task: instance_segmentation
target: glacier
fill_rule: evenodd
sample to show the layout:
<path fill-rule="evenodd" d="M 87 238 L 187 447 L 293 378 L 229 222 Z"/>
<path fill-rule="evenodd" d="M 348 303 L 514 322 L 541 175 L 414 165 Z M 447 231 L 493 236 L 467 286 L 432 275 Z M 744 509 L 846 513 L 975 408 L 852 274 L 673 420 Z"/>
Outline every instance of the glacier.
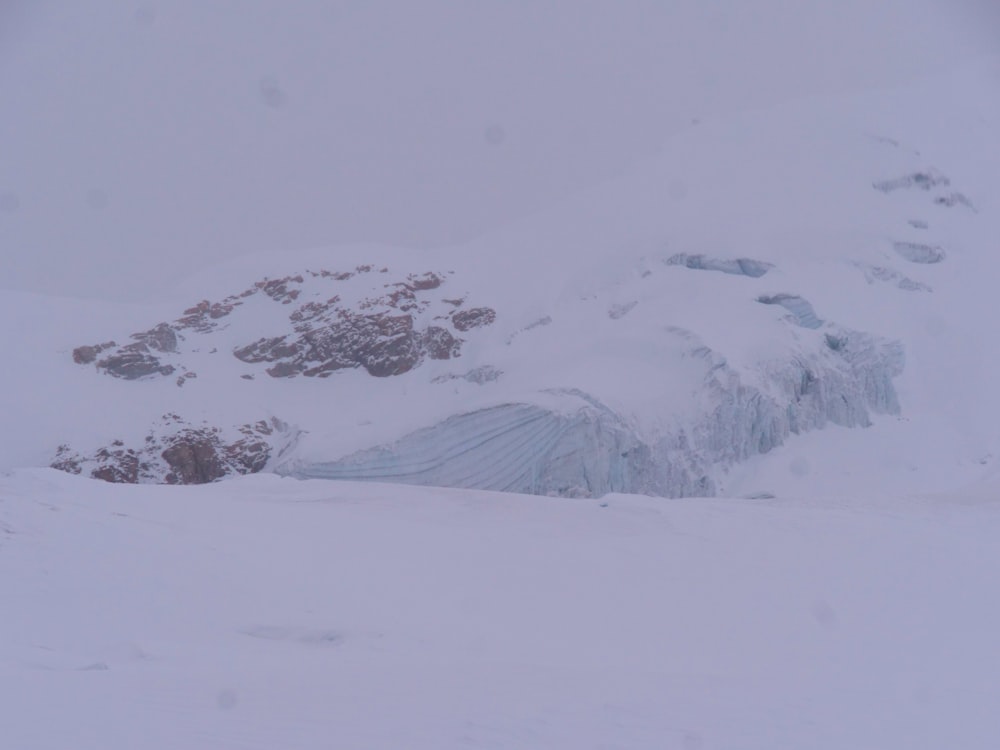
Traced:
<path fill-rule="evenodd" d="M 898 414 L 900 406 L 892 379 L 902 372 L 905 358 L 901 344 L 856 331 L 827 332 L 817 350 L 769 368 L 761 384 L 751 384 L 718 353 L 703 345 L 694 334 L 677 328 L 670 333 L 684 340 L 703 370 L 702 413 L 692 423 L 661 431 L 642 430 L 635 415 L 619 413 L 595 397 L 579 389 L 552 389 L 536 402 L 510 402 L 455 415 L 404 436 L 394 442 L 362 450 L 333 461 L 291 462 L 276 469 L 279 473 L 299 478 L 391 482 L 573 497 L 596 497 L 615 492 L 671 497 L 716 495 L 724 468 L 782 444 L 790 435 L 832 424 L 848 427 L 869 426 L 871 413 Z"/>

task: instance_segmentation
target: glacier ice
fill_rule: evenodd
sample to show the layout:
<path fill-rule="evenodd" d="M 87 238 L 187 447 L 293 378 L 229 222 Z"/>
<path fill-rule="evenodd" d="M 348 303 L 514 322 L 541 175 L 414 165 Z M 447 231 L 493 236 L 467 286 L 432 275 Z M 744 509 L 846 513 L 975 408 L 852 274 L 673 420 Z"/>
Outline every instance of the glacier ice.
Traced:
<path fill-rule="evenodd" d="M 762 304 L 773 305 L 778 305 L 784 308 L 791 314 L 793 322 L 801 327 L 813 329 L 821 327 L 824 323 L 817 315 L 811 304 L 800 296 L 789 294 L 778 294 L 774 295 L 762 295 L 756 300 Z"/>
<path fill-rule="evenodd" d="M 922 264 L 933 264 L 941 262 L 945 257 L 945 253 L 943 249 L 938 246 L 920 243 L 904 241 L 897 241 L 893 243 L 893 247 L 896 253 L 910 262 Z"/>
<path fill-rule="evenodd" d="M 694 336 L 682 330 L 673 331 L 690 343 L 690 355 L 701 363 L 704 377 L 699 414 L 691 422 L 658 431 L 638 428 L 636 415 L 618 413 L 591 395 L 578 390 L 547 391 L 537 402 L 502 403 L 456 415 L 411 433 L 390 444 L 373 447 L 336 460 L 280 466 L 278 472 L 302 478 L 385 481 L 577 497 L 622 492 L 671 497 L 712 495 L 718 490 L 717 477 L 725 467 L 779 446 L 790 435 L 832 424 L 853 427 L 869 426 L 871 413 L 898 413 L 899 406 L 892 379 L 903 370 L 903 346 L 861 332 L 833 329 L 812 350 L 767 367 L 760 382 L 752 382 Z"/>
<path fill-rule="evenodd" d="M 678 265 L 695 270 L 710 270 L 735 275 L 742 275 L 755 278 L 765 275 L 773 266 L 768 263 L 747 258 L 725 259 L 714 258 L 701 254 L 688 254 L 682 253 L 673 256 L 663 261 L 668 265 Z"/>
<path fill-rule="evenodd" d="M 929 285 L 914 280 L 895 270 L 881 266 L 870 265 L 862 263 L 855 264 L 864 274 L 867 281 L 871 284 L 877 281 L 891 284 L 904 291 L 933 291 Z"/>

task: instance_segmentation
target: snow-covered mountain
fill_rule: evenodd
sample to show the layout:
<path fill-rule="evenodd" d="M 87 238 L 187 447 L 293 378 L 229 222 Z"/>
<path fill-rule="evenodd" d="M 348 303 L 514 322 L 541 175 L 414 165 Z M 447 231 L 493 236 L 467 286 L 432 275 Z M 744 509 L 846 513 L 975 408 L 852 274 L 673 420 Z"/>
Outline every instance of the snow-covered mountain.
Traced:
<path fill-rule="evenodd" d="M 118 481 L 190 483 L 263 470 L 304 477 L 376 480 L 577 496 L 626 491 L 667 496 L 775 492 L 782 484 L 759 458 L 816 430 L 895 456 L 911 451 L 912 465 L 884 475 L 890 483 L 972 481 L 998 449 L 992 369 L 996 341 L 987 307 L 996 283 L 1000 98 L 972 97 L 967 91 L 1000 91 L 997 64 L 992 61 L 902 89 L 804 101 L 717 121 L 695 122 L 645 168 L 472 244 L 435 251 L 359 245 L 243 260 L 192 277 L 170 299 L 129 307 L 2 293 L 7 317 L 32 320 L 31 334 L 7 326 L 5 347 L 31 392 L 74 405 L 45 414 L 8 387 L 4 407 L 16 428 L 5 435 L 5 465 L 49 465 Z"/>

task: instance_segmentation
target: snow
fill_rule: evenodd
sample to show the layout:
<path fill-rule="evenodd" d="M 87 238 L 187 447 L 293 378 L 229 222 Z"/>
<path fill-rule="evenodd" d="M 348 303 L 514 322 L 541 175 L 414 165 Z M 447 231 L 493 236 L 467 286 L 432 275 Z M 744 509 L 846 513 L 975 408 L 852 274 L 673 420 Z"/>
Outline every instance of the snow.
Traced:
<path fill-rule="evenodd" d="M 754 461 L 762 480 L 749 480 L 739 463 L 832 423 L 878 434 L 860 441 L 892 467 L 896 456 L 919 451 L 934 464 L 927 471 L 866 471 L 859 489 L 948 487 L 976 480 L 984 470 L 977 458 L 996 454 L 995 330 L 982 305 L 994 295 L 997 186 L 994 135 L 1000 123 L 996 92 L 997 60 L 986 61 L 892 90 L 813 98 L 697 123 L 668 139 L 661 154 L 633 172 L 470 243 L 426 251 L 370 244 L 244 257 L 196 275 L 154 304 L 127 306 L 0 292 L 7 320 L 31 319 L 31 331 L 7 325 L 2 346 L 20 362 L 0 397 L 16 428 L 0 437 L 0 468 L 48 464 L 62 442 L 85 453 L 116 440 L 138 446 L 167 412 L 195 425 L 235 426 L 274 418 L 288 424 L 299 440 L 271 469 L 300 475 L 366 477 L 533 491 L 599 494 L 610 490 L 672 495 L 740 493 L 745 484 L 778 486 L 786 462 Z M 273 378 L 230 355 L 234 349 L 289 332 L 288 313 L 301 303 L 337 296 L 349 307 L 384 291 L 382 283 L 431 271 L 445 279 L 415 323 L 436 326 L 457 299 L 496 310 L 496 322 L 469 334 L 457 361 L 429 361 L 400 377 L 374 378 L 359 370 L 334 373 L 331 378 Z M 163 359 L 198 375 L 177 389 L 171 377 L 123 383 L 68 361 L 72 347 L 114 339 L 120 343 L 203 300 L 220 301 L 258 282 L 302 273 L 301 297 L 290 306 L 256 293 L 208 333 L 185 332 L 177 353 Z M 475 415 L 499 415 L 506 407 L 523 432 L 504 432 L 511 455 L 507 474 L 452 460 L 452 448 L 472 436 L 490 453 Z M 311 276 L 307 271 L 345 271 L 361 265 L 390 269 L 341 281 Z M 544 422 L 557 431 L 576 421 L 561 449 L 532 431 Z M 961 437 L 940 447 L 941 462 L 924 446 L 938 434 Z M 604 454 L 624 445 L 640 447 L 625 463 Z M 595 434 L 585 426 L 597 412 L 612 427 Z M 38 403 L 64 404 L 69 393 L 73 406 L 39 413 Z M 968 196 L 968 204 L 942 205 L 955 194 Z M 541 419 L 520 422 L 513 415 L 529 412 Z M 914 429 L 892 429 L 893 417 Z M 581 393 L 583 406 L 562 394 Z M 465 461 L 483 462 L 474 450 Z"/>
<path fill-rule="evenodd" d="M 615 179 L 475 239 L 432 251 L 364 243 L 249 256 L 195 272 L 171 291 L 125 284 L 126 274 L 82 275 L 73 298 L 0 289 L 0 348 L 5 358 L 0 409 L 0 736 L 10 748 L 539 748 L 994 748 L 1000 745 L 1000 605 L 995 595 L 1000 525 L 1000 398 L 995 315 L 999 202 L 1000 60 L 986 59 L 900 86 L 904 65 L 882 74 L 895 88 L 841 91 L 828 80 L 823 95 L 766 106 L 758 93 L 671 128 L 660 153 Z M 168 360 L 198 377 L 118 380 L 72 362 L 72 349 L 145 331 L 205 299 L 219 301 L 264 279 L 371 264 L 398 278 L 435 271 L 447 281 L 418 322 L 439 320 L 458 298 L 496 310 L 496 322 L 468 334 L 459 359 L 427 362 L 403 375 L 376 379 L 359 368 L 321 378 L 271 378 L 231 352 L 262 337 L 287 334 L 289 306 L 258 293 L 207 333 L 188 331 Z M 258 419 L 286 423 L 289 443 L 264 474 L 197 487 L 114 486 L 46 469 L 61 443 L 84 452 L 117 441 L 139 446 L 173 421 L 231 432 Z M 383 292 L 381 282 L 361 275 L 337 288 L 346 306 Z M 41 211 L 8 190 L 0 199 L 25 232 L 41 220 Z M 385 221 L 381 197 L 400 186 L 371 184 L 358 200 Z M 187 247 L 147 265 L 176 275 L 198 248 Z M 328 281 L 306 275 L 299 303 L 329 299 Z M 111 195 L 129 218 L 128 238 L 150 226 L 124 195 Z M 226 227 L 247 214 L 231 205 L 198 204 Z M 326 216 L 330 195 L 318 189 L 302 199 L 309 212 Z M 268 78 L 264 104 L 277 111 L 282 88 Z M 463 237 L 481 220 L 470 215 L 444 233 Z M 114 297 L 149 299 L 135 305 L 95 301 L 116 285 Z M 29 274 L 33 288 L 72 288 Z M 491 141 L 518 142 L 490 125 Z M 142 247 L 166 248 L 167 232 Z"/>
<path fill-rule="evenodd" d="M 575 748 L 588 747 L 761 748 L 993 748 L 1000 739 L 997 633 L 1000 610 L 994 592 L 1000 515 L 996 484 L 929 496 L 837 495 L 760 500 L 696 499 L 675 502 L 612 494 L 599 501 L 345 482 L 299 481 L 262 475 L 199 487 L 113 486 L 45 469 L 0 476 L 0 587 L 4 592 L 4 615 L 0 620 L 0 677 L 5 746 L 22 749 L 210 748 Z"/>

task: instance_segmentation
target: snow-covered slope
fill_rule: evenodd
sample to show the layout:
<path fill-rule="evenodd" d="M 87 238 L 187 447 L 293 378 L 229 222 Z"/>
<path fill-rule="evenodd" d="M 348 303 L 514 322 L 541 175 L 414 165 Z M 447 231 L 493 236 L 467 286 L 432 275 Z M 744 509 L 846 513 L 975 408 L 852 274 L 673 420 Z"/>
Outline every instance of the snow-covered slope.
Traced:
<path fill-rule="evenodd" d="M 429 750 L 447 748 L 741 748 L 745 750 L 876 748 L 992 750 L 1000 743 L 997 571 L 1000 518 L 996 484 L 952 496 L 755 500 L 661 500 L 611 495 L 602 500 L 566 500 L 454 490 L 248 477 L 197 488 L 113 486 L 49 470 L 0 475 L 0 665 L 2 745 L 20 750 L 171 750 L 178 748 Z"/>
<path fill-rule="evenodd" d="M 431 252 L 364 246 L 243 260 L 192 278 L 173 298 L 129 310 L 4 293 L 5 314 L 34 321 L 31 334 L 8 329 L 5 347 L 20 364 L 2 398 L 16 428 L 5 435 L 4 466 L 49 464 L 61 444 L 60 466 L 101 472 L 109 446 L 121 449 L 140 481 L 212 476 L 259 466 L 297 476 L 392 480 L 548 494 L 597 495 L 612 491 L 675 495 L 777 491 L 783 471 L 768 470 L 759 458 L 807 431 L 871 433 L 882 454 L 916 452 L 917 471 L 891 471 L 885 477 L 903 485 L 945 486 L 976 477 L 998 446 L 996 389 L 991 386 L 995 337 L 987 308 L 996 284 L 1000 106 L 998 66 L 994 60 L 904 89 L 798 102 L 722 120 L 694 123 L 644 169 L 475 243 Z M 75 406 L 42 416 L 18 394 L 28 390 Z M 260 424 L 253 461 L 234 447 Z M 221 470 L 203 470 L 194 454 L 210 449 Z M 178 441 L 169 424 L 200 432 L 198 441 Z M 167 450 L 191 464 L 188 470 L 162 460 Z"/>

